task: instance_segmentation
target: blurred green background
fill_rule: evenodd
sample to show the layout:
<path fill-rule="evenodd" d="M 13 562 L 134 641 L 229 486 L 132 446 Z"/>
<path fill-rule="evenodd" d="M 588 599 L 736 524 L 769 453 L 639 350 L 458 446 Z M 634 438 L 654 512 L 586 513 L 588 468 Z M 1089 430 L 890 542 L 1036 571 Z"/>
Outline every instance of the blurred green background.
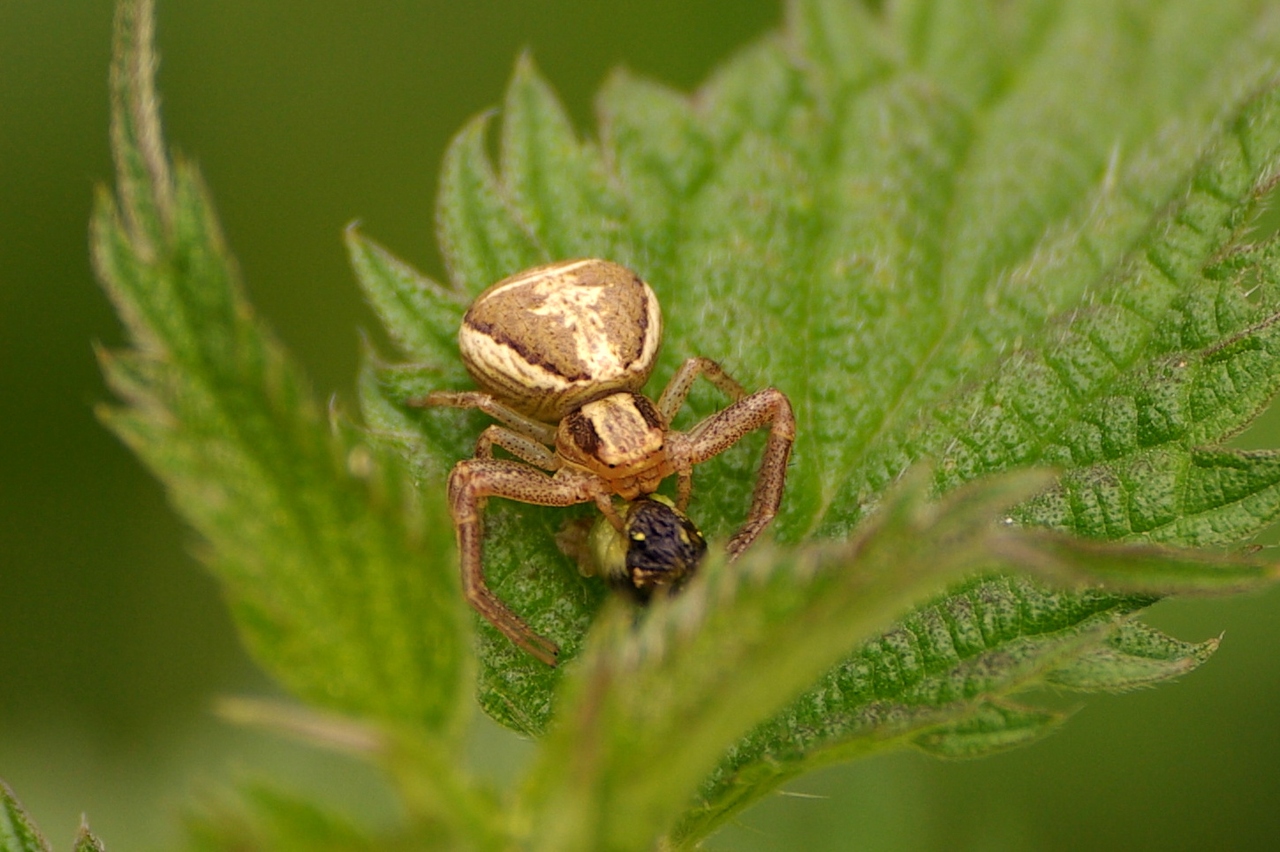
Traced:
<path fill-rule="evenodd" d="M 0 678 L 0 769 L 59 849 L 68 846 L 82 811 L 114 851 L 174 846 L 179 806 L 238 777 L 265 775 L 375 814 L 388 813 L 373 778 L 354 765 L 221 724 L 209 711 L 215 695 L 273 690 L 238 649 L 216 588 L 189 554 L 194 539 L 168 510 L 159 487 L 93 418 L 91 406 L 106 399 L 89 343 L 117 344 L 120 331 L 87 263 L 86 226 L 93 188 L 110 177 L 106 82 L 112 12 L 110 0 L 0 0 Z M 447 139 L 470 115 L 498 103 L 517 51 L 529 47 L 583 131 L 592 130 L 592 93 L 615 64 L 689 90 L 723 57 L 778 23 L 779 2 L 652 0 L 645 4 L 580 0 L 425 0 L 360 4 L 303 0 L 161 0 L 160 9 L 161 90 L 169 140 L 203 167 L 253 300 L 309 372 L 319 392 L 351 396 L 359 327 L 375 327 L 347 268 L 339 232 L 350 221 L 433 275 L 441 272 L 433 237 L 435 175 Z M 1150 621 L 1188 640 L 1226 633 L 1218 656 L 1179 684 L 1126 696 L 1092 697 L 1061 733 L 1031 748 L 975 763 L 944 764 L 905 752 L 832 769 L 793 783 L 708 843 L 710 849 L 885 849 L 1274 848 L 1280 833 L 1280 590 L 1248 599 L 1162 603 Z M 478 748 L 498 774 L 523 751 L 515 738 L 490 729 Z M 1240 440 L 1248 446 L 1280 446 L 1280 419 L 1271 416 Z"/>

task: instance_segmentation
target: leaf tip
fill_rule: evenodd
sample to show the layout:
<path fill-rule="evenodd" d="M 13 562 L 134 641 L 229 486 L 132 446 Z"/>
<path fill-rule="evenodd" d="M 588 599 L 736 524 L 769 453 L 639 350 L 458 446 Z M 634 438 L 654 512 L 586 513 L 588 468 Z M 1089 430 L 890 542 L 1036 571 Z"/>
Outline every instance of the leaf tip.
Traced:
<path fill-rule="evenodd" d="M 90 829 L 87 814 L 81 813 L 80 823 L 74 844 L 74 852 L 105 852 L 105 846 L 102 842 Z"/>
<path fill-rule="evenodd" d="M 519 52 L 516 59 L 513 72 L 513 81 L 517 80 L 540 77 L 531 47 L 526 45 Z"/>

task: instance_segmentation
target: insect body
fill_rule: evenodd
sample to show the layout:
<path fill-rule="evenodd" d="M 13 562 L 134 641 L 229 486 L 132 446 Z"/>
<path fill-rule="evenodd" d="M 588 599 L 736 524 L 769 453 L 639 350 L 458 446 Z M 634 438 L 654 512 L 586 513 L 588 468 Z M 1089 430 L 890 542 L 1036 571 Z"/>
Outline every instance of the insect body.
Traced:
<path fill-rule="evenodd" d="M 683 363 L 656 402 L 639 393 L 653 369 L 661 338 L 661 314 L 655 294 L 634 272 L 602 259 L 564 261 L 531 269 L 494 284 L 479 295 L 464 317 L 458 340 L 464 363 L 482 391 L 438 392 L 408 401 L 409 406 L 479 408 L 499 422 L 481 432 L 474 457 L 457 463 L 449 478 L 449 500 L 457 535 L 464 591 L 471 605 L 517 645 L 552 666 L 559 652 L 555 644 L 536 633 L 489 590 L 483 574 L 482 510 L 489 496 L 554 507 L 593 501 L 618 532 L 627 526 L 612 504 L 614 494 L 628 501 L 653 493 L 667 476 L 677 476 L 677 510 L 685 510 L 692 491 L 692 467 L 726 450 L 751 431 L 769 425 L 770 431 L 747 519 L 726 545 L 731 559 L 746 549 L 775 515 L 782 496 L 795 427 L 790 402 L 773 387 L 749 395 L 712 360 L 694 357 Z M 703 376 L 735 401 L 684 433 L 669 428 L 697 376 Z M 493 446 L 501 447 L 519 460 L 494 458 Z"/>
<path fill-rule="evenodd" d="M 642 496 L 616 509 L 623 520 L 623 529 L 617 530 L 605 516 L 598 516 L 593 524 L 589 518 L 579 519 L 566 525 L 556 537 L 557 544 L 564 553 L 577 561 L 583 576 L 601 576 L 612 587 L 641 604 L 648 602 L 655 594 L 675 592 L 693 576 L 706 552 L 706 542 L 696 525 L 665 496 L 656 493 Z"/>

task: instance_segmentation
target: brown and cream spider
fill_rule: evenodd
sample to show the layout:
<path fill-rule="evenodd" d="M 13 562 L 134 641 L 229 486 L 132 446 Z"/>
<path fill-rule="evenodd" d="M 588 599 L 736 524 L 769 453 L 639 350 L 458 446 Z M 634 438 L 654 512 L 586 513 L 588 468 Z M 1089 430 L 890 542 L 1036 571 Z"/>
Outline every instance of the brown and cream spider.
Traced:
<path fill-rule="evenodd" d="M 654 492 L 667 476 L 677 475 L 677 507 L 682 513 L 690 500 L 693 467 L 721 453 L 751 431 L 768 425 L 770 430 L 747 518 L 726 545 L 731 560 L 748 547 L 776 514 L 783 493 L 787 464 L 795 434 L 794 416 L 788 398 L 773 387 L 749 394 L 713 360 L 693 357 L 682 364 L 655 403 L 640 393 L 654 366 L 662 336 L 661 311 L 652 289 L 632 271 L 602 259 L 579 259 L 532 268 L 496 283 L 481 293 L 466 312 L 458 335 L 462 360 L 482 391 L 436 392 L 406 402 L 415 407 L 477 408 L 501 423 L 488 426 L 479 437 L 474 458 L 457 462 L 448 480 L 448 497 L 456 530 L 464 593 L 473 607 L 514 643 L 548 665 L 556 664 L 558 646 L 535 632 L 488 589 L 483 572 L 483 506 L 490 496 L 541 505 L 564 506 L 593 501 L 618 532 L 627 528 L 611 497 L 631 501 Z M 669 426 L 699 375 L 733 398 L 734 403 L 682 433 Z M 520 460 L 494 458 L 496 445 Z"/>

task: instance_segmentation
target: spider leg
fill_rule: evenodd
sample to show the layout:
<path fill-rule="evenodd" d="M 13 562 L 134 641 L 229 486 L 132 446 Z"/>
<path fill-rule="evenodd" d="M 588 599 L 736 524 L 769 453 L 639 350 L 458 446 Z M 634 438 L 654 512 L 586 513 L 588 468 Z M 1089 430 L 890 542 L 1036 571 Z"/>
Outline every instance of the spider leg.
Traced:
<path fill-rule="evenodd" d="M 728 543 L 727 550 L 732 560 L 747 548 L 776 515 L 784 490 L 787 465 L 795 435 L 795 418 L 788 398 L 775 388 L 768 388 L 747 396 L 699 423 L 687 434 L 672 433 L 670 444 L 678 472 L 686 472 L 693 466 L 720 454 L 755 429 L 770 425 L 770 430 L 747 518 Z"/>
<path fill-rule="evenodd" d="M 544 470 L 555 471 L 561 467 L 561 463 L 554 454 L 542 444 L 502 426 L 491 424 L 481 434 L 477 442 L 474 458 L 494 459 L 492 448 L 498 445 L 520 459 Z"/>
<path fill-rule="evenodd" d="M 745 389 L 735 380 L 714 360 L 701 357 L 694 357 L 686 360 L 672 377 L 658 400 L 657 407 L 665 422 L 669 425 L 685 401 L 695 380 L 701 375 L 735 402 L 742 399 L 747 395 Z"/>
<path fill-rule="evenodd" d="M 625 526 L 625 522 L 613 505 L 611 494 L 603 491 L 596 493 L 594 498 L 598 508 L 604 516 L 617 531 L 622 532 Z"/>
<path fill-rule="evenodd" d="M 555 666 L 559 650 L 554 643 L 538 634 L 521 618 L 509 609 L 486 585 L 483 566 L 483 506 L 488 497 L 499 497 L 538 505 L 567 506 L 593 500 L 605 487 L 595 477 L 564 469 L 553 477 L 516 461 L 484 458 L 458 461 L 450 475 L 448 486 L 449 502 L 455 526 L 464 594 L 471 606 L 515 644 L 548 665 Z"/>
<path fill-rule="evenodd" d="M 407 399 L 405 404 L 410 407 L 420 408 L 437 407 L 450 407 L 464 409 L 476 408 L 482 411 L 500 422 L 516 433 L 545 445 L 555 445 L 556 426 L 544 423 L 519 412 L 486 393 L 471 391 L 454 392 L 448 391 L 436 391 L 421 397 Z"/>
<path fill-rule="evenodd" d="M 686 511 L 691 497 L 692 489 L 692 472 L 691 471 L 679 471 L 677 483 L 677 501 L 676 506 L 678 510 L 682 512 Z"/>

